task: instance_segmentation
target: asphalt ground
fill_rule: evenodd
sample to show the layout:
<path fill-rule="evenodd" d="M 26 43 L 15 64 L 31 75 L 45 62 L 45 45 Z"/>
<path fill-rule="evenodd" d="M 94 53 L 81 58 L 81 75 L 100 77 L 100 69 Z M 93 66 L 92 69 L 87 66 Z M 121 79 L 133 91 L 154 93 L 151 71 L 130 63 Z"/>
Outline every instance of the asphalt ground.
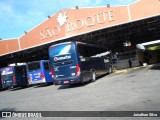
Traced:
<path fill-rule="evenodd" d="M 151 66 L 141 67 L 129 69 L 127 71 L 119 73 L 115 73 L 99 78 L 96 82 L 90 83 L 86 83 L 81 85 L 69 86 L 56 86 L 52 85 L 48 86 L 39 86 L 31 87 L 23 89 L 13 89 L 0 92 L 0 111 L 160 111 L 160 97 L 159 93 L 160 89 L 160 70 Z M 108 118 L 104 117 L 85 117 L 87 118 L 81 117 L 53 117 L 49 118 L 31 118 L 34 119 L 55 119 L 62 120 L 60 119 L 67 120 L 73 119 L 84 120 L 97 120 L 101 119 L 108 120 L 150 120 L 159 120 L 160 118 L 154 117 L 155 118 L 148 117 L 142 118 L 144 117 L 112 117 Z M 17 120 L 19 118 L 9 118 Z M 9 119 L 8 117 L 3 119 Z"/>

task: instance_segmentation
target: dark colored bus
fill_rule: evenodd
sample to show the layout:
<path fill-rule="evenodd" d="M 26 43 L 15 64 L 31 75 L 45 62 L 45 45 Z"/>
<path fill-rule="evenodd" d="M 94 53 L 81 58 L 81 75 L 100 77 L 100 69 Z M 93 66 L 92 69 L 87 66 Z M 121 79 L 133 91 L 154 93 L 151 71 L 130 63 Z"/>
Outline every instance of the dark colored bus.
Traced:
<path fill-rule="evenodd" d="M 88 44 L 79 42 L 65 42 L 67 43 L 62 43 L 50 46 L 49 51 L 49 57 L 51 70 L 53 79 L 54 79 L 55 84 L 62 84 L 60 85 L 66 84 L 70 84 L 86 82 L 90 80 L 93 81 L 95 81 L 97 76 L 99 76 L 106 73 L 111 73 L 112 71 L 111 52 L 105 47 L 100 46 L 92 44 Z"/>
<path fill-rule="evenodd" d="M 28 85 L 27 73 L 26 69 L 26 65 L 22 65 L 18 66 L 17 65 L 15 66 L 11 66 L 5 67 L 0 69 L 1 73 L 1 78 L 2 88 L 17 87 L 27 87 Z"/>
<path fill-rule="evenodd" d="M 0 72 L 0 91 L 2 89 L 2 85 L 1 76 L 1 70 Z"/>
<path fill-rule="evenodd" d="M 28 78 L 29 84 L 37 84 L 44 83 L 51 84 L 49 83 L 53 84 L 53 81 L 51 73 L 49 67 L 49 60 L 41 60 L 39 61 L 35 61 L 27 63 L 27 68 Z"/>

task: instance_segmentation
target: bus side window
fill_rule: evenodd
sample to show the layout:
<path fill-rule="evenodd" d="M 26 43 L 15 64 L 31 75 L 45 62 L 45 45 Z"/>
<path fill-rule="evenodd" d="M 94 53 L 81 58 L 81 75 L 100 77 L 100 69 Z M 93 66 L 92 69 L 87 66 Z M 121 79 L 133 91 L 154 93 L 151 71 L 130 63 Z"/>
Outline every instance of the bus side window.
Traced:
<path fill-rule="evenodd" d="M 22 75 L 24 74 L 24 72 L 21 67 L 17 67 L 15 71 L 17 73 L 15 74 Z"/>
<path fill-rule="evenodd" d="M 49 69 L 49 63 L 48 62 L 44 62 L 44 68 L 47 72 Z"/>

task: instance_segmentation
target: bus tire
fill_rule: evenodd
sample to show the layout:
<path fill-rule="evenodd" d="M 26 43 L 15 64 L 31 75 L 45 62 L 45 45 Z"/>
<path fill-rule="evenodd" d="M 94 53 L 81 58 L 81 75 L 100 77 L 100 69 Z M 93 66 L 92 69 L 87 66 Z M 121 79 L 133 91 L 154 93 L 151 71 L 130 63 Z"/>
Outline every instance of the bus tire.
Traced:
<path fill-rule="evenodd" d="M 24 85 L 26 86 L 22 86 L 22 88 L 28 88 L 30 86 L 28 85 Z"/>
<path fill-rule="evenodd" d="M 92 80 L 90 81 L 95 82 L 96 80 L 96 72 L 94 71 L 92 71 Z"/>

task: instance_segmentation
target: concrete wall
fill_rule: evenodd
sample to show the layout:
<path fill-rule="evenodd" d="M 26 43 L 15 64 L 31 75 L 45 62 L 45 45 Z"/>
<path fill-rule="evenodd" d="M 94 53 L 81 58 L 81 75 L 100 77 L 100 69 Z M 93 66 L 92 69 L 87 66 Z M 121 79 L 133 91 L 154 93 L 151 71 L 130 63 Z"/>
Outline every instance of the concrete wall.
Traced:
<path fill-rule="evenodd" d="M 128 59 L 124 60 L 117 61 L 117 63 L 113 64 L 113 66 L 117 69 L 129 68 L 129 66 Z M 138 59 L 131 59 L 132 64 L 132 68 L 133 67 L 139 66 L 139 62 Z"/>
<path fill-rule="evenodd" d="M 157 51 L 150 51 L 148 52 L 149 60 L 149 64 L 152 64 L 157 63 Z"/>

